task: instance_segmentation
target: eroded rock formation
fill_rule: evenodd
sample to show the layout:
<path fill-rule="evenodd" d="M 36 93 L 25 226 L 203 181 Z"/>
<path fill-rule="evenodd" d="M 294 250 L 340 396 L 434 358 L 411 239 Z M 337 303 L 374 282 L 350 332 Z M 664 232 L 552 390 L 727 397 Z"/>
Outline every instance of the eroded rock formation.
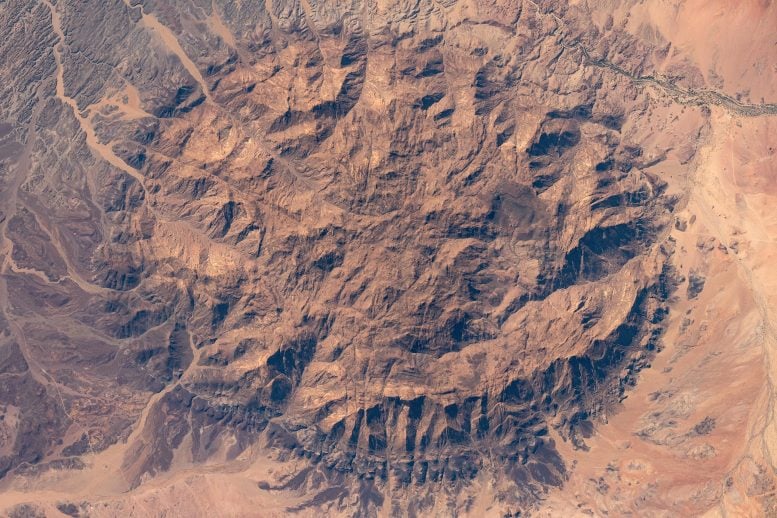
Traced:
<path fill-rule="evenodd" d="M 245 475 L 254 484 L 234 513 L 249 514 L 259 499 L 297 498 L 266 512 L 339 512 L 352 515 L 498 514 L 537 511 L 556 488 L 565 488 L 592 435 L 620 405 L 664 344 L 672 303 L 704 293 L 704 268 L 686 274 L 677 253 L 691 186 L 718 113 L 739 117 L 769 116 L 776 106 L 728 94 L 647 22 L 638 32 L 628 20 L 629 4 L 591 10 L 575 2 L 377 2 L 15 1 L 0 6 L 0 25 L 8 35 L 0 45 L 0 166 L 2 170 L 2 341 L 0 347 L 0 474 L 13 506 L 63 472 L 90 480 L 106 494 L 175 485 L 177 471 L 233 473 L 250 466 L 274 466 L 272 473 Z M 66 514 L 123 512 L 131 504 L 113 495 L 103 505 L 66 488 L 50 503 Z M 140 514 L 166 506 L 160 502 L 131 511 Z M 711 419 L 694 436 L 707 435 L 715 425 Z"/>

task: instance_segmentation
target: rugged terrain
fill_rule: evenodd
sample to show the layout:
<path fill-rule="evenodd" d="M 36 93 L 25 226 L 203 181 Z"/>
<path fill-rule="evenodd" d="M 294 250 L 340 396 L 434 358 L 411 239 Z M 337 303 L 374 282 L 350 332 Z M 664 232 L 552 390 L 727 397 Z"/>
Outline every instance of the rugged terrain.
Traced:
<path fill-rule="evenodd" d="M 363 516 L 762 515 L 775 514 L 774 285 L 774 135 L 777 111 L 777 5 L 767 1 L 569 1 L 491 0 L 263 1 L 10 0 L 0 3 L 0 175 L 0 508 L 11 516 L 281 516 L 290 514 Z"/>

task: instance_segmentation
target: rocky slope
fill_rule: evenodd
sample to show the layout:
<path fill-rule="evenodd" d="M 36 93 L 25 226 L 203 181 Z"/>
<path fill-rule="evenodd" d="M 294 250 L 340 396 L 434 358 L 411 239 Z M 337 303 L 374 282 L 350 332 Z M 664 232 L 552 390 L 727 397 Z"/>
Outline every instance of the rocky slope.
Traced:
<path fill-rule="evenodd" d="M 693 19 L 694 2 L 613 2 L 597 7 L 557 1 L 287 2 L 11 0 L 0 6 L 0 25 L 8 35 L 0 44 L 0 147 L 2 238 L 0 373 L 0 503 L 13 515 L 286 515 L 481 515 L 631 512 L 699 513 L 746 503 L 755 515 L 771 509 L 770 398 L 758 380 L 769 380 L 770 312 L 768 276 L 755 266 L 769 256 L 770 231 L 753 207 L 765 203 L 773 151 L 768 143 L 777 97 L 767 86 L 777 67 L 769 53 L 751 52 L 745 73 L 727 51 L 693 46 L 714 36 L 698 32 L 729 16 L 725 1 L 711 9 L 707 26 Z M 746 144 L 731 161 L 751 166 L 749 180 L 711 180 L 727 133 L 738 127 Z M 777 14 L 772 4 L 752 2 L 738 21 L 765 20 L 752 34 L 768 47 Z M 651 480 L 702 465 L 708 480 L 685 475 L 683 491 L 671 497 Z M 618 462 L 636 470 L 635 454 L 667 460 L 631 477 L 648 488 L 636 490 Z M 764 447 L 729 451 L 724 444 L 763 436 Z M 746 375 L 725 370 L 740 360 Z M 714 403 L 722 383 L 730 397 Z M 744 349 L 731 359 L 725 345 Z"/>

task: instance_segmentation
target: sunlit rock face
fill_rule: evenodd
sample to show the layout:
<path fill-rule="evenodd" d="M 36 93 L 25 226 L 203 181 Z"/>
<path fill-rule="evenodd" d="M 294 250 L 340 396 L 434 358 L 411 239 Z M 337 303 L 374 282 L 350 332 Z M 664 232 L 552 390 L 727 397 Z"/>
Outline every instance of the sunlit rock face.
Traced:
<path fill-rule="evenodd" d="M 772 511 L 771 413 L 771 275 L 773 146 L 769 137 L 777 112 L 773 48 L 777 7 L 752 1 L 735 14 L 724 1 L 703 9 L 697 3 L 520 1 L 123 1 L 17 0 L 0 7 L 0 95 L 0 507 L 17 516 L 213 515 L 480 516 L 633 513 L 701 514 L 713 509 L 760 514 Z"/>

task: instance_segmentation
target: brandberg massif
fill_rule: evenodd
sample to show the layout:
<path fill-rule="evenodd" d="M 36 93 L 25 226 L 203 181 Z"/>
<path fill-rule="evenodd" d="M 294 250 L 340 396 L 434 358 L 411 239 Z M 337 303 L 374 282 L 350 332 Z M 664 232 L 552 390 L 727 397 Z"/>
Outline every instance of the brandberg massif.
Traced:
<path fill-rule="evenodd" d="M 766 0 L 0 0 L 0 473 L 0 508 L 6 516 L 772 516 L 777 514 L 775 392 L 777 332 L 777 3 Z"/>

